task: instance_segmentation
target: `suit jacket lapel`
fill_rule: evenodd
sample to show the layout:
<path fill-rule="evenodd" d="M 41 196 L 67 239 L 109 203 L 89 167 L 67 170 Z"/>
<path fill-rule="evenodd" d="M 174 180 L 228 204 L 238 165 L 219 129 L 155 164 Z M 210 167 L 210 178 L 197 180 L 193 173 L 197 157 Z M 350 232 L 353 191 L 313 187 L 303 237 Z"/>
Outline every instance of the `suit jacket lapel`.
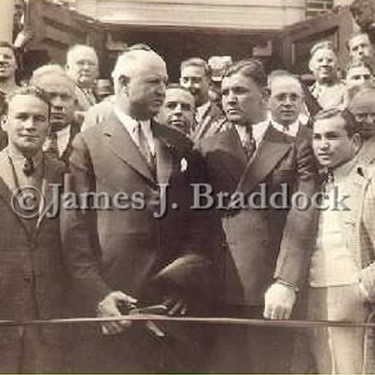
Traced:
<path fill-rule="evenodd" d="M 38 231 L 42 222 L 46 216 L 48 212 L 52 212 L 59 207 L 54 206 L 60 204 L 59 195 L 54 195 L 59 191 L 57 186 L 62 184 L 62 174 L 61 167 L 56 165 L 54 161 L 49 160 L 44 156 L 44 166 L 42 184 L 41 189 L 43 201 L 40 207 L 41 209 L 36 225 Z"/>
<path fill-rule="evenodd" d="M 287 152 L 290 149 L 293 139 L 279 132 L 270 125 L 267 130 L 255 156 L 247 166 L 237 186 L 237 191 L 247 194 L 256 184 L 265 179 L 265 178 L 272 170 L 279 161 Z"/>
<path fill-rule="evenodd" d="M 11 165 L 5 148 L 0 154 L 0 197 L 8 207 L 10 211 L 14 214 L 19 221 L 28 236 L 31 236 L 30 228 L 27 226 L 25 221 L 16 211 L 15 205 L 16 203 L 16 199 L 15 193 L 17 188 L 15 184 L 14 178 Z"/>
<path fill-rule="evenodd" d="M 115 154 L 133 169 L 151 182 L 155 184 L 155 179 L 149 166 L 131 137 L 117 117 L 113 112 L 107 121 L 103 125 L 103 133 L 108 139 L 108 146 Z"/>
<path fill-rule="evenodd" d="M 218 161 L 223 167 L 227 173 L 232 179 L 235 184 L 237 184 L 245 168 L 246 164 L 246 159 L 240 139 L 236 130 L 233 125 L 228 130 L 217 134 L 217 144 L 216 149 L 221 153 L 218 153 Z"/>

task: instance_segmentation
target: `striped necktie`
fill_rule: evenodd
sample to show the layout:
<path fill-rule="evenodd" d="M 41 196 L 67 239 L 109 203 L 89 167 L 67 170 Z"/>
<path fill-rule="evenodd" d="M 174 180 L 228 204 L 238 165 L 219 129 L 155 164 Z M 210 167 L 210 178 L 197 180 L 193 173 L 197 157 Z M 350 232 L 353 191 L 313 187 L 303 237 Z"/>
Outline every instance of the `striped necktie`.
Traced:
<path fill-rule="evenodd" d="M 142 125 L 139 121 L 137 124 L 137 131 L 138 145 L 141 152 L 153 172 L 155 171 L 155 158 L 151 151 L 149 143 L 144 133 L 142 127 Z"/>
<path fill-rule="evenodd" d="M 247 126 L 246 129 L 246 133 L 245 137 L 243 141 L 243 148 L 248 161 L 249 160 L 250 160 L 256 150 L 256 143 L 252 133 L 252 126 Z"/>

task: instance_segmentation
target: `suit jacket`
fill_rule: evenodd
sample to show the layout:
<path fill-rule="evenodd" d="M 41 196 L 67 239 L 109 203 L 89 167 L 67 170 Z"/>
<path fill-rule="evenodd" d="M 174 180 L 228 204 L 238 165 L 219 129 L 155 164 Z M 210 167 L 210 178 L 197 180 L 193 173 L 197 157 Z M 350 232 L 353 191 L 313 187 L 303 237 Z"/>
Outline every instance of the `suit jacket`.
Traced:
<path fill-rule="evenodd" d="M 357 156 L 358 160 L 360 163 L 369 164 L 373 164 L 375 160 L 375 136 L 373 136 L 368 139 L 364 140 L 364 141 L 359 152 Z"/>
<path fill-rule="evenodd" d="M 154 286 L 159 283 L 156 274 L 180 256 L 200 251 L 199 245 L 192 242 L 189 229 L 192 222 L 189 217 L 190 188 L 188 187 L 190 162 L 183 162 L 183 158 L 189 158 L 180 144 L 176 144 L 174 130 L 153 122 L 152 127 L 155 139 L 157 172 L 155 177 L 145 160 L 123 125 L 113 112 L 108 119 L 98 126 L 94 126 L 77 135 L 73 143 L 73 150 L 70 161 L 70 190 L 77 194 L 92 192 L 103 194 L 112 198 L 120 192 L 126 193 L 136 208 L 121 209 L 114 207 L 110 209 L 74 210 L 64 210 L 63 235 L 66 258 L 78 289 L 82 291 L 86 297 L 92 313 L 94 313 L 98 302 L 112 290 L 120 290 L 145 302 L 160 302 L 166 288 L 175 287 L 178 292 L 184 293 L 184 283 L 189 278 L 185 274 L 168 282 L 165 272 L 161 278 L 163 286 L 161 290 Z M 169 184 L 167 193 L 168 203 L 174 202 L 180 206 L 178 210 L 169 209 L 166 216 L 157 220 L 153 215 L 159 211 L 158 201 L 160 197 L 158 184 Z M 200 280 L 195 273 L 189 280 Z M 192 268 L 200 270 L 200 266 Z"/>
<path fill-rule="evenodd" d="M 197 141 L 205 137 L 211 136 L 225 129 L 225 126 L 227 123 L 222 111 L 214 102 L 210 102 L 210 104 L 208 108 L 202 116 L 201 120 L 197 125 L 191 137 L 193 141 Z"/>
<path fill-rule="evenodd" d="M 96 99 L 93 93 L 85 93 L 80 87 L 76 85 L 75 88 L 76 105 L 76 109 L 80 111 L 86 111 L 92 106 L 96 104 Z"/>
<path fill-rule="evenodd" d="M 80 131 L 80 125 L 77 123 L 72 123 L 70 127 L 70 134 L 68 143 L 65 149 L 60 158 L 60 160 L 64 162 L 67 165 L 69 165 L 69 160 L 72 150 L 72 144 L 75 137 Z"/>
<path fill-rule="evenodd" d="M 0 153 L 0 210 L 1 214 L 0 229 L 1 240 L 0 251 L 1 262 L 0 267 L 0 319 L 47 319 L 64 317 L 66 302 L 65 298 L 66 276 L 62 256 L 58 217 L 48 217 L 47 209 L 51 203 L 56 203 L 56 197 L 50 184 L 62 184 L 65 166 L 60 162 L 44 157 L 44 170 L 42 194 L 45 198 L 45 208 L 34 224 L 30 226 L 30 221 L 19 216 L 14 209 L 14 186 L 9 187 L 9 181 L 13 181 L 12 167 L 8 158 L 7 149 L 3 149 Z M 47 327 L 36 328 L 43 337 L 45 343 L 43 363 L 40 363 L 40 371 L 64 371 L 58 364 L 62 359 L 64 335 L 61 326 Z M 7 328 L 1 332 L 0 338 L 1 372 L 18 372 L 23 344 L 18 328 Z"/>
<path fill-rule="evenodd" d="M 261 202 L 257 200 L 251 207 L 215 211 L 220 215 L 224 237 L 221 241 L 221 250 L 216 256 L 216 265 L 223 284 L 220 294 L 224 304 L 235 305 L 262 305 L 265 291 L 275 279 L 280 278 L 298 288 L 307 269 L 309 257 L 312 250 L 315 220 L 315 213 L 311 206 L 308 210 L 299 210 L 294 206 L 284 209 L 273 208 L 267 201 L 266 208 L 257 208 Z M 289 193 L 300 192 L 310 199 L 316 189 L 314 159 L 307 137 L 299 135 L 295 138 L 284 135 L 272 127 L 268 128 L 254 158 L 247 163 L 239 137 L 234 127 L 228 130 L 203 140 L 199 143 L 199 149 L 205 161 L 207 181 L 213 188 L 214 193 L 239 193 L 245 196 L 261 192 L 263 184 L 266 189 L 268 197 L 282 190 L 283 185 L 289 187 Z"/>

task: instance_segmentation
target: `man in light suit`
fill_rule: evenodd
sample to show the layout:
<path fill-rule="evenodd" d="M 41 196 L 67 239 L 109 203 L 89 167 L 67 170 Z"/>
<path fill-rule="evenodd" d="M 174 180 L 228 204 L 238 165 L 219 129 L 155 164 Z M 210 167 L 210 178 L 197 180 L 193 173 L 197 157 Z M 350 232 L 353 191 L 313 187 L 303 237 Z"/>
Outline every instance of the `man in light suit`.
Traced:
<path fill-rule="evenodd" d="M 375 173 L 374 165 L 363 163 L 363 159 L 356 156 L 361 146 L 360 127 L 348 111 L 330 110 L 321 112 L 315 117 L 313 132 L 313 145 L 315 156 L 326 172 L 322 187 L 324 194 L 324 207 L 319 213 L 319 223 L 310 267 L 307 316 L 309 320 L 323 320 L 364 322 L 369 314 L 370 303 L 375 301 L 374 287 L 375 283 L 374 213 L 375 203 L 374 177 Z M 368 364 L 374 365 L 372 348 L 369 344 L 368 361 L 364 361 L 364 327 L 316 327 L 305 332 L 309 335 L 312 350 L 319 373 L 348 374 L 373 373 L 375 368 L 369 369 Z M 337 206 L 337 201 L 345 203 Z"/>
<path fill-rule="evenodd" d="M 287 195 L 297 192 L 310 199 L 315 189 L 315 172 L 312 151 L 308 141 L 303 139 L 298 144 L 294 138 L 275 129 L 267 124 L 256 125 L 263 118 L 267 97 L 265 88 L 267 81 L 262 64 L 253 58 L 236 63 L 228 70 L 222 82 L 222 94 L 223 108 L 231 125 L 230 129 L 201 141 L 198 147 L 204 159 L 208 182 L 215 194 L 222 194 L 225 198 L 217 211 L 220 215 L 223 234 L 222 248 L 215 256 L 217 274 L 221 276 L 220 294 L 216 311 L 221 314 L 250 318 L 287 319 L 291 316 L 297 293 L 307 267 L 311 249 L 314 223 L 314 212 L 311 208 L 303 210 L 290 203 L 279 206 L 281 200 L 272 201 L 272 194 L 287 189 Z M 218 336 L 218 351 L 215 355 L 216 371 L 233 372 L 277 373 L 288 372 L 288 362 L 292 347 L 292 340 L 287 333 L 274 328 L 261 327 L 247 330 L 231 328 L 221 330 Z M 263 195 L 267 205 L 262 205 L 255 193 Z M 240 197 L 245 197 L 247 202 L 238 204 Z M 253 194 L 253 201 L 247 200 Z"/>
<path fill-rule="evenodd" d="M 164 101 L 167 78 L 166 63 L 155 51 L 142 49 L 127 50 L 119 57 L 113 75 L 117 89 L 113 113 L 99 125 L 91 127 L 76 136 L 70 161 L 72 191 L 80 196 L 85 193 L 100 194 L 109 197 L 111 203 L 108 209 L 93 205 L 86 209 L 64 210 L 63 235 L 66 258 L 77 289 L 82 294 L 81 304 L 86 306 L 86 313 L 102 317 L 119 317 L 133 308 L 153 304 L 163 304 L 167 314 L 183 314 L 200 301 L 197 290 L 201 289 L 207 263 L 203 255 L 197 254 L 204 249 L 192 242 L 196 236 L 190 230 L 189 194 L 190 166 L 187 149 L 192 143 L 179 131 L 157 124 L 152 118 L 156 115 Z M 90 353 L 85 346 L 83 355 L 91 361 L 92 371 L 117 372 L 159 372 L 176 370 L 171 363 L 175 358 L 170 352 L 177 344 L 168 332 L 165 336 L 155 324 L 131 323 L 125 320 L 101 324 L 101 333 L 97 326 L 91 341 L 95 345 Z M 185 358 L 187 366 L 199 364 Z M 186 351 L 194 349 L 194 345 L 186 345 Z M 122 201 L 116 203 L 120 193 Z M 167 212 L 163 208 L 164 202 L 167 206 Z"/>
<path fill-rule="evenodd" d="M 5 116 L 4 127 L 9 137 L 9 145 L 0 152 L 0 212 L 1 216 L 0 231 L 1 242 L 0 249 L 1 262 L 0 271 L 0 319 L 22 320 L 63 318 L 66 302 L 64 289 L 67 281 L 62 256 L 58 217 L 48 215 L 48 206 L 58 204 L 51 184 L 61 185 L 65 168 L 64 164 L 49 158 L 42 153 L 42 147 L 49 128 L 49 100 L 47 94 L 34 87 L 19 88 L 9 97 Z M 61 326 L 24 326 L 1 329 L 0 340 L 0 373 L 38 373 L 65 372 L 64 361 L 64 344 L 66 337 Z"/>
<path fill-rule="evenodd" d="M 182 62 L 180 68 L 180 84 L 191 92 L 195 98 L 196 112 L 196 126 L 192 135 L 193 142 L 208 136 L 213 135 L 222 130 L 225 125 L 225 119 L 221 110 L 209 97 L 210 80 L 211 80 L 209 67 L 206 61 L 200 58 L 191 58 Z"/>

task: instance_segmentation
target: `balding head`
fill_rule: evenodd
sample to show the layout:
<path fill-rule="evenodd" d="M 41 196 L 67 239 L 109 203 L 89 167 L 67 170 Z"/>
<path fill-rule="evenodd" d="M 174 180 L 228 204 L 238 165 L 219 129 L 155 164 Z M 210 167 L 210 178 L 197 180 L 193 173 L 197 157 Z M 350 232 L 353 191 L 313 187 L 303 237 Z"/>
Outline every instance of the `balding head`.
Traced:
<path fill-rule="evenodd" d="M 158 54 L 151 50 L 138 49 L 128 51 L 119 56 L 114 70 L 112 74 L 114 84 L 117 90 L 117 104 L 125 113 L 134 118 L 140 120 L 147 120 L 157 114 L 164 101 L 166 84 L 168 79 L 166 65 L 164 61 Z"/>
<path fill-rule="evenodd" d="M 69 49 L 67 55 L 66 70 L 68 74 L 78 86 L 85 88 L 92 88 L 96 79 L 98 75 L 98 59 L 97 55 L 95 51 L 92 47 L 85 45 L 76 45 Z"/>

